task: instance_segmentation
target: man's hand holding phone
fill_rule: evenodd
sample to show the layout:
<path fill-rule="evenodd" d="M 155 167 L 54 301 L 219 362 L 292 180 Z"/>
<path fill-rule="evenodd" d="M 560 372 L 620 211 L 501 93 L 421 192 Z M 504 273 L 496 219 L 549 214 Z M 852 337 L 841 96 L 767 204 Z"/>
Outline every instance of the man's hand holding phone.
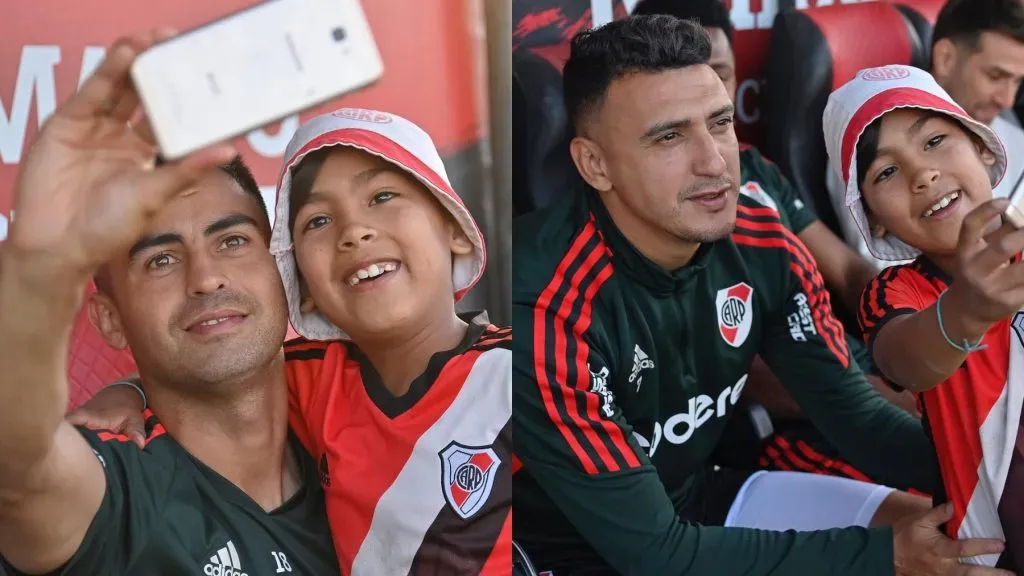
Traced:
<path fill-rule="evenodd" d="M 158 40 L 174 36 L 173 30 L 164 29 L 117 41 L 89 80 L 46 121 L 22 164 L 14 195 L 14 210 L 18 216 L 10 230 L 4 257 L 26 263 L 72 283 L 86 282 L 96 269 L 140 235 L 148 218 L 169 199 L 199 179 L 208 170 L 229 161 L 236 153 L 230 145 L 218 144 L 199 151 L 175 163 L 155 167 L 157 148 L 143 115 L 129 73 L 136 56 Z"/>

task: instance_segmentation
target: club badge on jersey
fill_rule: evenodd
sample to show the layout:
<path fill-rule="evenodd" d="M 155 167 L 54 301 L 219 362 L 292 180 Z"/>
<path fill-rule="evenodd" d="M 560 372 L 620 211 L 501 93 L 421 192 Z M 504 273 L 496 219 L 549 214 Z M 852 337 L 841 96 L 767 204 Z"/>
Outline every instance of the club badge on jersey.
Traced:
<path fill-rule="evenodd" d="M 718 291 L 716 298 L 719 331 L 723 339 L 731 346 L 738 348 L 744 343 L 751 329 L 753 315 L 751 311 L 753 288 L 744 282 L 740 282 L 730 287 Z"/>
<path fill-rule="evenodd" d="M 490 447 L 468 447 L 453 441 L 439 454 L 442 464 L 442 485 L 445 499 L 455 512 L 464 520 L 468 519 L 478 512 L 487 501 L 492 490 L 494 481 L 501 462 L 494 450 Z"/>

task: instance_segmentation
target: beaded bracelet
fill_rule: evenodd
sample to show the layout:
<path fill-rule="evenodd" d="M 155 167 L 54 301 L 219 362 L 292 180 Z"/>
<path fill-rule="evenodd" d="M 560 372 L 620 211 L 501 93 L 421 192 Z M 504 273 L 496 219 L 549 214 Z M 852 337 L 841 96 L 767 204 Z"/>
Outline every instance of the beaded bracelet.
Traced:
<path fill-rule="evenodd" d="M 972 344 L 965 337 L 961 345 L 952 340 L 945 329 L 941 309 L 942 299 L 948 291 L 943 291 L 939 296 L 936 303 L 936 311 L 939 329 L 946 342 L 952 347 L 957 350 L 967 354 L 986 349 L 987 345 L 982 344 L 984 337 L 980 338 L 977 343 Z"/>

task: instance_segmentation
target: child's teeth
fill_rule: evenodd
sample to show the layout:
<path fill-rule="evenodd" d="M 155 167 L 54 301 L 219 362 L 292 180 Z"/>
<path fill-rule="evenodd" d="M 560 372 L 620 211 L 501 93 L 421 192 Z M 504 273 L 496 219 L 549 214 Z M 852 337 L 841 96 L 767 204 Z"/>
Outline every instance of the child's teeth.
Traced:
<path fill-rule="evenodd" d="M 377 264 L 373 264 L 369 266 L 368 271 L 370 276 L 373 277 L 380 275 L 382 271 L 378 266 Z"/>
<path fill-rule="evenodd" d="M 384 267 L 385 271 L 390 272 L 394 271 L 396 268 L 395 264 L 390 262 L 385 264 L 384 263 Z"/>
<path fill-rule="evenodd" d="M 359 279 L 357 276 L 353 276 L 349 281 L 350 285 L 356 285 L 359 283 Z"/>
<path fill-rule="evenodd" d="M 364 269 L 361 269 L 357 271 L 357 275 L 359 279 L 366 279 L 370 276 L 369 275 L 368 271 Z"/>

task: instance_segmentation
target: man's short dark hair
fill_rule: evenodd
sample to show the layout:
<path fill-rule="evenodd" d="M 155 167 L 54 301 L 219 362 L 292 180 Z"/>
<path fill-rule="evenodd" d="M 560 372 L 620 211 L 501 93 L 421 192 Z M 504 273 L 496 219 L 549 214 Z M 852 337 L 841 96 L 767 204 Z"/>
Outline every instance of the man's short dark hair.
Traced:
<path fill-rule="evenodd" d="M 614 21 L 592 30 L 580 32 L 572 39 L 570 56 L 564 67 L 563 78 L 564 99 L 568 118 L 578 131 L 585 116 L 602 103 L 612 82 L 622 77 L 636 73 L 657 73 L 707 63 L 710 57 L 710 40 L 703 28 L 694 22 L 665 15 L 640 15 Z"/>
<path fill-rule="evenodd" d="M 733 43 L 733 27 L 731 22 L 729 10 L 721 0 L 640 0 L 633 10 L 633 15 L 650 15 L 663 14 L 686 20 L 695 20 L 705 28 L 718 28 L 724 31 L 731 47 Z"/>
<path fill-rule="evenodd" d="M 252 172 L 239 155 L 233 158 L 229 163 L 218 166 L 219 170 L 227 175 L 245 192 L 252 196 L 260 207 L 261 217 L 259 223 L 266 226 L 267 231 L 271 228 L 267 208 L 259 187 Z M 94 276 L 94 282 L 98 291 L 107 294 L 111 294 L 111 287 L 109 270 L 105 264 L 97 272 Z M 157 165 L 162 163 L 159 159 Z"/>
<path fill-rule="evenodd" d="M 980 37 L 984 31 L 1004 34 L 1024 44 L 1024 6 L 1020 0 L 950 0 L 943 8 L 939 14 L 933 31 L 932 46 L 939 40 L 946 38 L 971 50 L 980 49 Z"/>

